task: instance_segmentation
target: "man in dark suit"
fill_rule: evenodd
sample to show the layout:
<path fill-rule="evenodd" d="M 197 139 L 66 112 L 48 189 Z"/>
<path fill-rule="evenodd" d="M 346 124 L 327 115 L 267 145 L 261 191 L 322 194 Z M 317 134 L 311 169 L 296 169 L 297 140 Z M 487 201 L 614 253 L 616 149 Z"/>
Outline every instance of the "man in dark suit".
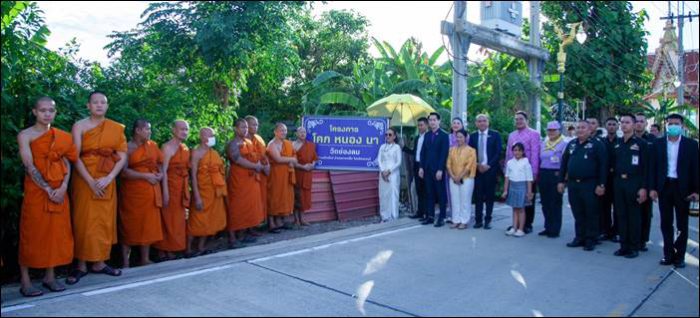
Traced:
<path fill-rule="evenodd" d="M 420 169 L 420 156 L 422 148 L 428 128 L 428 118 L 422 117 L 417 120 L 417 126 L 419 135 L 415 137 L 413 149 L 403 146 L 403 151 L 411 156 L 414 160 L 413 169 L 413 180 L 415 184 L 418 202 L 418 208 L 415 214 L 409 218 L 418 219 L 422 222 L 427 220 L 425 204 L 426 195 L 425 190 L 425 183 L 424 179 L 419 177 L 418 173 Z"/>
<path fill-rule="evenodd" d="M 486 114 L 481 114 L 476 117 L 476 124 L 478 131 L 470 135 L 469 141 L 469 145 L 477 151 L 477 172 L 475 180 L 474 195 L 476 223 L 473 228 L 478 228 L 491 229 L 490 224 L 492 217 L 497 181 L 497 176 L 501 169 L 499 162 L 502 149 L 502 140 L 499 133 L 489 129 L 489 118 Z M 484 204 L 486 207 L 486 216 L 484 220 L 483 216 Z"/>
<path fill-rule="evenodd" d="M 650 195 L 652 199 L 659 201 L 661 220 L 661 227 L 664 243 L 664 258 L 660 261 L 661 265 L 674 265 L 678 268 L 686 267 L 684 259 L 687 246 L 689 213 L 690 201 L 698 200 L 698 186 L 699 182 L 698 167 L 698 142 L 682 136 L 683 117 L 677 114 L 672 114 L 667 117 L 667 138 L 659 138 L 654 141 L 652 161 L 653 176 Z M 674 243 L 674 213 L 675 215 L 676 227 L 679 234 Z"/>
<path fill-rule="evenodd" d="M 435 227 L 440 227 L 444 225 L 444 220 L 446 216 L 446 207 L 447 199 L 445 183 L 445 178 L 447 177 L 446 164 L 449 148 L 449 139 L 447 134 L 440 129 L 440 115 L 434 111 L 428 118 L 430 131 L 426 133 L 424 143 L 421 149 L 420 158 L 420 162 L 419 177 L 424 179 L 426 188 L 426 219 L 422 224 L 426 225 L 434 222 L 434 207 L 437 200 L 440 208 L 440 212 L 435 223 Z"/>

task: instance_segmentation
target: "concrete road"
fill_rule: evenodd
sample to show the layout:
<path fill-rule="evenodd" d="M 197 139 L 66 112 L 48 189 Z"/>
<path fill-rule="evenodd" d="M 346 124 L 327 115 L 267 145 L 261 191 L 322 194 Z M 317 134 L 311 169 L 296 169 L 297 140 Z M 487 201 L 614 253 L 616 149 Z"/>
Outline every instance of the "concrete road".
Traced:
<path fill-rule="evenodd" d="M 497 205 L 493 230 L 454 230 L 421 225 L 409 219 L 354 228 L 271 244 L 223 252 L 194 259 L 173 261 L 146 267 L 125 270 L 123 277 L 115 278 L 92 274 L 64 293 L 48 294 L 37 299 L 21 298 L 16 285 L 2 287 L 2 316 L 242 316 L 606 316 L 699 316 L 698 219 L 692 217 L 686 268 L 678 270 L 658 265 L 658 260 L 663 256 L 658 214 L 655 210 L 650 250 L 633 260 L 612 256 L 618 246 L 606 241 L 592 253 L 564 246 L 572 238 L 573 224 L 570 209 L 565 209 L 562 237 L 555 239 L 537 236 L 542 227 L 542 217 L 538 206 L 534 233 L 522 238 L 506 237 L 503 230 L 511 223 L 509 208 Z"/>

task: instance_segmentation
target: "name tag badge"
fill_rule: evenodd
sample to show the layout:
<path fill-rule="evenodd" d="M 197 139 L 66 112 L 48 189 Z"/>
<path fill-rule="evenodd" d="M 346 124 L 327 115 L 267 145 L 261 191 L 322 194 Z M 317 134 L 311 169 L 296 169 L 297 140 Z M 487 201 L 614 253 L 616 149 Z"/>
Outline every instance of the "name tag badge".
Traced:
<path fill-rule="evenodd" d="M 552 156 L 550 159 L 551 162 L 554 163 L 559 163 L 560 160 L 558 156 Z"/>
<path fill-rule="evenodd" d="M 639 165 L 639 156 L 635 155 L 633 156 L 632 157 L 632 165 L 636 165 L 635 166 Z"/>
<path fill-rule="evenodd" d="M 590 144 L 586 144 L 584 148 L 586 149 L 590 149 L 593 148 L 593 144 L 589 143 Z"/>
<path fill-rule="evenodd" d="M 639 150 L 639 146 L 637 144 L 633 144 L 630 148 L 630 150 Z"/>

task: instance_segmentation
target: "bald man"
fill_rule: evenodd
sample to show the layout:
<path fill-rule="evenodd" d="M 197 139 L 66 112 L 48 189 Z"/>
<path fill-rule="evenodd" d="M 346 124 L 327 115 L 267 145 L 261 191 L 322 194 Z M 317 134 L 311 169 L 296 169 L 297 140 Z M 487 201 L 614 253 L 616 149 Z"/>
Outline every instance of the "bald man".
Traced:
<path fill-rule="evenodd" d="M 267 201 L 268 185 L 268 180 L 270 173 L 270 167 L 269 160 L 267 156 L 267 148 L 265 140 L 258 134 L 259 126 L 258 120 L 255 116 L 249 115 L 245 117 L 248 125 L 248 133 L 247 137 L 252 141 L 254 147 L 260 158 L 260 162 L 263 166 L 262 173 L 259 174 L 260 180 L 259 182 L 261 191 L 261 203 L 263 207 L 263 212 L 266 218 L 268 218 L 268 225 L 272 224 L 272 217 L 268 217 Z M 270 227 L 270 232 L 276 234 L 280 233 L 281 230 Z M 261 235 L 250 229 L 249 233 L 254 236 L 258 236 Z"/>
<path fill-rule="evenodd" d="M 186 224 L 186 209 L 190 207 L 189 173 L 190 165 L 190 150 L 184 143 L 189 133 L 189 124 L 183 120 L 175 120 L 172 125 L 172 138 L 160 147 L 163 154 L 163 169 L 165 173 L 162 180 L 163 200 L 162 216 L 163 240 L 153 246 L 159 250 L 159 257 L 161 261 L 176 259 L 175 253 L 184 251 L 187 245 Z"/>
<path fill-rule="evenodd" d="M 212 147 L 216 145 L 215 132 L 212 128 L 206 127 L 200 130 L 200 145 L 192 151 L 191 166 L 192 185 L 194 204 L 194 209 L 190 210 L 187 228 L 188 232 L 187 257 L 192 257 L 210 253 L 204 248 L 207 238 L 216 234 L 226 227 L 226 205 L 225 201 L 227 194 L 224 171 L 224 163 L 219 154 Z M 191 245 L 195 237 L 198 238 L 198 248 L 196 252 L 192 252 Z"/>
<path fill-rule="evenodd" d="M 312 200 L 311 196 L 313 180 L 313 170 L 318 159 L 316 150 L 316 146 L 313 142 L 306 140 L 307 133 L 304 127 L 300 125 L 296 132 L 297 139 L 294 141 L 293 146 L 298 161 L 295 165 L 295 174 L 296 178 L 295 191 L 295 224 L 298 226 L 308 226 L 309 224 L 303 220 L 303 214 L 311 209 Z"/>
<path fill-rule="evenodd" d="M 295 165 L 298 161 L 295 155 L 292 143 L 286 139 L 287 131 L 287 127 L 282 123 L 278 123 L 275 128 L 275 137 L 269 144 L 267 148 L 268 157 L 270 158 L 271 168 L 270 176 L 268 182 L 268 214 L 273 217 L 270 225 L 271 229 L 276 229 L 282 227 L 289 230 L 292 226 L 285 224 L 285 218 L 293 214 L 295 175 Z"/>

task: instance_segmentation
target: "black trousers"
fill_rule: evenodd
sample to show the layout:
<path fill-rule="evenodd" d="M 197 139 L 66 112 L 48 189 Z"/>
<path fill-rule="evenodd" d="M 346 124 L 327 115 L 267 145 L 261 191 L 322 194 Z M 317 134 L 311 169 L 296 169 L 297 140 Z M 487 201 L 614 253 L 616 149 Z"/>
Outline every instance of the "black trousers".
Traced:
<path fill-rule="evenodd" d="M 668 179 L 659 195 L 659 200 L 661 220 L 661 227 L 664 243 L 664 257 L 675 262 L 680 262 L 684 260 L 687 247 L 689 214 L 690 203 L 680 192 L 677 180 Z M 674 242 L 674 235 L 678 230 L 678 235 Z M 674 230 L 674 216 L 675 214 L 676 230 Z"/>
<path fill-rule="evenodd" d="M 447 196 L 446 191 L 445 180 L 448 176 L 444 171 L 442 180 L 435 180 L 436 171 L 432 171 L 429 169 L 424 170 L 424 171 L 424 177 L 427 196 L 425 204 L 427 218 L 433 219 L 434 215 L 435 204 L 438 203 L 440 211 L 437 217 L 439 221 L 443 221 L 446 216 Z"/>
<path fill-rule="evenodd" d="M 475 222 L 478 224 L 484 221 L 488 224 L 491 222 L 495 198 L 495 194 L 497 183 L 497 171 L 494 169 L 490 169 L 484 174 L 477 172 L 475 179 L 474 194 L 473 199 L 475 206 Z M 484 220 L 484 205 L 486 209 L 486 215 Z"/>
<path fill-rule="evenodd" d="M 559 235 L 560 233 L 562 222 L 562 213 L 563 195 L 558 192 L 557 187 L 559 176 L 559 170 L 541 170 L 540 169 L 539 184 L 542 206 L 542 210 L 544 218 L 544 223 L 545 231 L 550 235 Z"/>
<path fill-rule="evenodd" d="M 618 178 L 615 179 L 614 191 L 616 223 L 619 231 L 621 249 L 627 251 L 637 251 L 641 246 L 641 217 L 642 205 L 637 202 L 638 192 L 642 185 L 642 180 L 638 177 L 627 179 Z"/>
<path fill-rule="evenodd" d="M 617 225 L 617 219 L 615 209 L 613 208 L 617 206 L 615 196 L 616 193 L 615 188 L 615 181 L 611 178 L 609 178 L 606 184 L 606 191 L 605 195 L 601 199 L 601 208 L 600 227 L 601 235 L 605 235 L 610 237 L 618 234 Z"/>
<path fill-rule="evenodd" d="M 595 193 L 596 184 L 594 179 L 577 182 L 571 179 L 568 183 L 568 190 L 569 200 L 575 221 L 575 226 L 576 240 L 584 241 L 588 244 L 592 244 L 599 234 L 599 206 L 598 197 Z"/>
<path fill-rule="evenodd" d="M 422 217 L 426 217 L 426 208 L 425 204 L 426 198 L 425 179 L 419 177 L 418 175 L 419 167 L 417 162 L 414 168 L 414 180 L 416 189 L 418 204 L 416 215 Z"/>
<path fill-rule="evenodd" d="M 532 189 L 533 196 L 532 205 L 526 206 L 525 209 L 526 218 L 525 221 L 524 228 L 528 228 L 532 229 L 532 225 L 534 221 L 536 203 L 537 201 L 537 183 L 533 182 Z"/>
<path fill-rule="evenodd" d="M 640 244 L 643 246 L 649 241 L 651 226 L 653 203 L 649 200 L 641 205 L 641 240 Z"/>

